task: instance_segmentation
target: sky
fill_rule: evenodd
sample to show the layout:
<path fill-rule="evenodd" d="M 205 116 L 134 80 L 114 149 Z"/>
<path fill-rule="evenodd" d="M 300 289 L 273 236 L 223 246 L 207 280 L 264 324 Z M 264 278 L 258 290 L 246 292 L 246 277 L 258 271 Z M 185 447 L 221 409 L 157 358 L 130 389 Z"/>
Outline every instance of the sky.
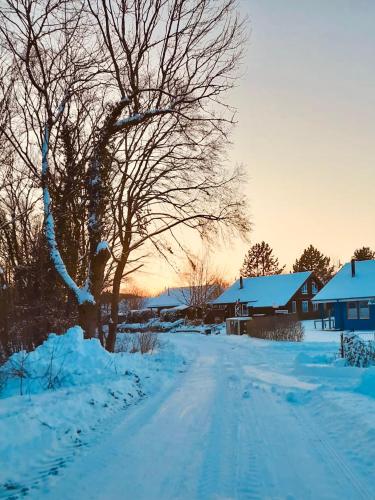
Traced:
<path fill-rule="evenodd" d="M 251 244 L 264 240 L 272 246 L 277 257 L 290 270 L 294 261 L 310 243 L 337 262 L 349 260 L 355 248 L 362 246 L 375 247 L 375 0 L 241 0 L 241 12 L 249 17 L 250 35 L 238 85 L 229 100 L 238 110 L 238 122 L 233 134 L 230 161 L 244 166 L 249 180 L 244 190 L 249 202 L 249 216 L 253 226 L 250 236 Z M 249 244 L 237 238 L 218 244 L 211 253 L 212 264 L 230 281 L 236 278 Z M 148 285 L 150 291 L 181 284 L 178 274 L 163 262 L 151 260 L 137 280 Z M 200 242 L 196 241 L 194 250 L 199 251 Z"/>

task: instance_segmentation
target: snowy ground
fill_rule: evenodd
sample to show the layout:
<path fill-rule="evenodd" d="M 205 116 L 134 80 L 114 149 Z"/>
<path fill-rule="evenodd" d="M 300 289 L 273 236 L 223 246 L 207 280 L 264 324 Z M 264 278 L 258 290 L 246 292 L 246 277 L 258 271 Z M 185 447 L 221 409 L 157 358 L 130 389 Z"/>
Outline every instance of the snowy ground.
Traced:
<path fill-rule="evenodd" d="M 365 369 L 346 367 L 336 360 L 339 333 L 312 331 L 311 323 L 307 323 L 306 341 L 300 344 L 268 342 L 245 337 L 163 333 L 164 346 L 158 354 L 143 358 L 126 355 L 116 369 L 123 370 L 122 362 L 130 366 L 131 375 L 111 376 L 102 383 L 25 396 L 14 396 L 0 401 L 0 455 L 2 464 L 0 484 L 8 480 L 8 487 L 0 489 L 0 498 L 18 498 L 22 489 L 29 499 L 148 499 L 346 499 L 375 498 L 375 368 Z M 126 391 L 133 392 L 138 404 L 116 405 L 109 410 L 104 404 L 116 399 L 107 390 L 120 390 L 122 399 Z M 85 445 L 78 446 L 64 438 L 62 421 L 70 414 L 66 427 Z M 85 428 L 79 433 L 77 421 L 91 422 L 94 429 Z M 91 407 L 92 391 L 98 404 Z"/>

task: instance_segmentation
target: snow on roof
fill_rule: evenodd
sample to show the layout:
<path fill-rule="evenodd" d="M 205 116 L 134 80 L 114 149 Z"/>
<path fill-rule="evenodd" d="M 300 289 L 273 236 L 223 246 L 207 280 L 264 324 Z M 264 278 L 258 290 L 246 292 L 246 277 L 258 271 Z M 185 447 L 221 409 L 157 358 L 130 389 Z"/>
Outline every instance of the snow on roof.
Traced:
<path fill-rule="evenodd" d="M 235 283 L 220 295 L 216 300 L 212 301 L 212 304 L 227 304 L 234 303 L 238 300 L 242 303 L 247 303 L 251 306 L 258 307 L 279 307 L 285 305 L 310 276 L 312 274 L 311 271 L 304 272 L 247 278 L 243 278 L 243 288 L 240 290 L 240 280 L 235 281 Z"/>
<path fill-rule="evenodd" d="M 177 307 L 181 305 L 185 305 L 189 304 L 190 298 L 190 287 L 177 287 L 175 288 L 170 288 L 164 292 L 155 297 L 152 297 L 146 300 L 146 307 L 151 308 L 162 308 Z"/>
<path fill-rule="evenodd" d="M 183 311 L 189 308 L 189 306 L 184 304 L 182 304 L 177 306 L 164 309 L 161 309 L 160 313 L 167 312 L 169 313 L 174 312 Z"/>
<path fill-rule="evenodd" d="M 375 260 L 369 260 L 365 261 L 355 261 L 355 276 L 352 278 L 351 263 L 346 263 L 313 299 L 314 302 L 329 302 L 358 299 L 362 298 L 367 299 L 375 297 Z"/>

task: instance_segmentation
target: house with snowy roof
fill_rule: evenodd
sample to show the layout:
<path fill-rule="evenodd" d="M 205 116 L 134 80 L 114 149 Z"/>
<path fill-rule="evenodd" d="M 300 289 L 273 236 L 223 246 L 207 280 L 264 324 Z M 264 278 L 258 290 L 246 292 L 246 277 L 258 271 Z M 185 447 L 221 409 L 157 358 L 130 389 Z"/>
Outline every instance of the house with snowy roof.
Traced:
<path fill-rule="evenodd" d="M 189 287 L 177 287 L 175 288 L 168 288 L 163 292 L 157 295 L 146 300 L 146 307 L 155 311 L 159 314 L 162 309 L 176 309 L 176 308 L 180 310 L 188 308 L 190 293 Z"/>
<path fill-rule="evenodd" d="M 218 285 L 201 285 L 199 286 L 192 286 L 168 288 L 163 292 L 154 297 L 147 299 L 145 307 L 155 311 L 159 314 L 165 310 L 179 312 L 186 311 L 191 308 L 200 308 L 216 296 L 218 295 Z"/>
<path fill-rule="evenodd" d="M 323 286 L 320 280 L 310 271 L 295 273 L 243 278 L 237 280 L 216 299 L 211 302 L 212 306 L 223 319 L 235 316 L 251 316 L 277 314 L 296 314 L 301 318 L 313 318 L 319 316 L 319 306 L 312 304 L 311 300 Z"/>
<path fill-rule="evenodd" d="M 375 260 L 357 261 L 353 260 L 344 265 L 313 299 L 313 304 L 320 304 L 329 306 L 334 316 L 335 328 L 341 330 L 375 330 Z"/>

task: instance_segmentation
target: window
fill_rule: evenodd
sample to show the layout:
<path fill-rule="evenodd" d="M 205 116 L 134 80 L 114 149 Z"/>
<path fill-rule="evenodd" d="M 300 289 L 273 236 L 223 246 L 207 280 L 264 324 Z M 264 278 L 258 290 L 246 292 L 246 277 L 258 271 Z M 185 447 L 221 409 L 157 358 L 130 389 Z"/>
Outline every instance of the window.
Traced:
<path fill-rule="evenodd" d="M 292 301 L 292 313 L 296 313 L 297 311 L 297 306 L 296 301 Z"/>
<path fill-rule="evenodd" d="M 309 302 L 307 301 L 302 301 L 302 312 L 304 313 L 308 313 L 309 311 Z"/>
<path fill-rule="evenodd" d="M 244 316 L 248 316 L 248 308 L 246 304 L 242 304 L 242 308 L 241 315 Z"/>
<path fill-rule="evenodd" d="M 315 295 L 318 291 L 317 284 L 314 282 L 312 282 L 312 294 L 314 294 Z"/>
<path fill-rule="evenodd" d="M 308 293 L 308 289 L 307 282 L 302 286 L 302 294 L 306 294 Z"/>
<path fill-rule="evenodd" d="M 319 310 L 319 304 L 317 303 L 313 303 L 313 311 L 315 312 Z"/>
<path fill-rule="evenodd" d="M 347 319 L 358 319 L 358 312 L 357 303 L 355 302 L 348 302 L 347 305 Z"/>
<path fill-rule="evenodd" d="M 358 303 L 359 309 L 359 319 L 369 319 L 370 317 L 369 310 L 369 306 L 368 301 L 361 301 Z"/>

